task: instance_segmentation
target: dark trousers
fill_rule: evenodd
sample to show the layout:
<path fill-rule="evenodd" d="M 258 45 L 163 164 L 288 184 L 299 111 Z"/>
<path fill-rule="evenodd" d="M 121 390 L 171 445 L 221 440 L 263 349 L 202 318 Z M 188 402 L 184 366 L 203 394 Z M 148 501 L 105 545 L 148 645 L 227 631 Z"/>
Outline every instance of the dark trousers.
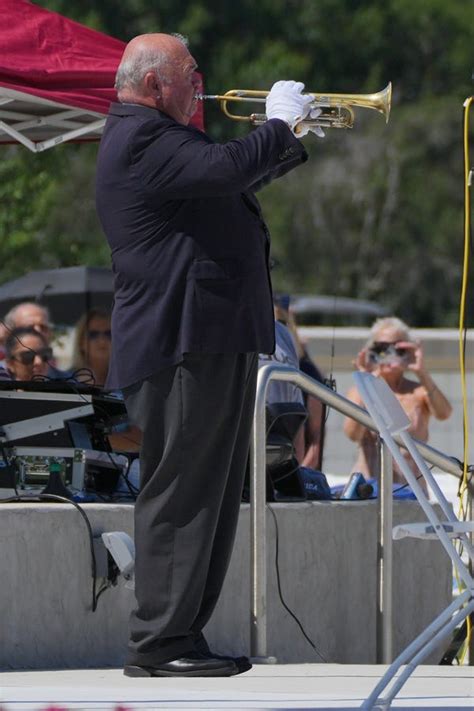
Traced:
<path fill-rule="evenodd" d="M 125 401 L 130 418 L 143 432 L 140 457 L 141 489 L 135 505 L 135 543 L 136 547 L 135 590 L 137 605 L 131 616 L 130 626 L 129 663 L 144 664 L 162 663 L 194 650 L 202 629 L 210 618 L 220 593 L 231 555 L 237 525 L 253 415 L 258 360 L 256 354 L 186 354 L 182 362 L 124 390 Z"/>

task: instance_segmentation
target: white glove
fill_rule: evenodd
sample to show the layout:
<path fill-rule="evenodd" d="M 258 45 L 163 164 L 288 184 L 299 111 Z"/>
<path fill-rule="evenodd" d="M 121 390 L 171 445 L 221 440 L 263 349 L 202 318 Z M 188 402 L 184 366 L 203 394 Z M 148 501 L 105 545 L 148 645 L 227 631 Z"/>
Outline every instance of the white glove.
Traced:
<path fill-rule="evenodd" d="M 309 111 L 312 100 L 311 96 L 302 94 L 304 87 L 303 82 L 287 81 L 279 81 L 274 84 L 267 97 L 266 102 L 266 113 L 267 119 L 277 118 L 286 122 L 292 130 L 296 124 L 306 117 Z"/>
<path fill-rule="evenodd" d="M 325 133 L 320 126 L 311 126 L 307 124 L 300 123 L 296 125 L 293 131 L 294 135 L 299 139 L 307 135 L 310 131 L 314 132 L 317 136 L 321 138 L 325 137 Z M 307 116 L 305 117 L 308 122 L 309 119 L 316 120 L 322 112 L 320 108 L 311 109 Z"/>

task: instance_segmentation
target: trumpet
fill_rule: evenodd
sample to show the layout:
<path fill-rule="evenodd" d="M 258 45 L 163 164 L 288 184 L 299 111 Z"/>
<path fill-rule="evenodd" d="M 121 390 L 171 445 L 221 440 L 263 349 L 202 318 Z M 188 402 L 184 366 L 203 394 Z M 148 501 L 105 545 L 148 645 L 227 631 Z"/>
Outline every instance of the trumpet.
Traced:
<path fill-rule="evenodd" d="M 320 94 L 306 91 L 305 95 L 311 96 L 310 112 L 314 109 L 321 109 L 321 113 L 316 119 L 305 118 L 294 128 L 296 134 L 304 126 L 311 128 L 317 126 L 324 128 L 352 128 L 355 120 L 355 113 L 352 107 L 360 107 L 375 110 L 384 115 L 387 123 L 390 115 L 392 86 L 390 81 L 385 88 L 377 93 L 367 94 L 342 94 L 332 93 Z M 229 118 L 236 121 L 247 121 L 254 125 L 260 125 L 266 122 L 267 118 L 264 113 L 236 114 L 230 111 L 227 104 L 235 102 L 258 103 L 265 103 L 269 91 L 238 89 L 233 89 L 222 95 L 197 94 L 196 98 L 200 100 L 214 100 L 219 102 L 221 110 Z"/>

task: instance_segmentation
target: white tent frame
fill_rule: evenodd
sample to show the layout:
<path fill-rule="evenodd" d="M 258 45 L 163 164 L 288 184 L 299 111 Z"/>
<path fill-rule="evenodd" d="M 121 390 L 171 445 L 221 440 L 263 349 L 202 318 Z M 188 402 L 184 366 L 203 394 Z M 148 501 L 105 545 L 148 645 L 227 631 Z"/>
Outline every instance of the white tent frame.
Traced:
<path fill-rule="evenodd" d="M 102 132 L 106 119 L 103 114 L 89 110 L 73 107 L 26 93 L 0 86 L 0 143 L 8 142 L 5 138 L 5 134 L 23 145 L 34 153 L 38 153 L 63 143 L 82 137 L 98 138 Z M 35 131 L 45 129 L 54 135 L 44 140 L 35 140 Z M 23 107 L 19 110 L 18 103 Z"/>

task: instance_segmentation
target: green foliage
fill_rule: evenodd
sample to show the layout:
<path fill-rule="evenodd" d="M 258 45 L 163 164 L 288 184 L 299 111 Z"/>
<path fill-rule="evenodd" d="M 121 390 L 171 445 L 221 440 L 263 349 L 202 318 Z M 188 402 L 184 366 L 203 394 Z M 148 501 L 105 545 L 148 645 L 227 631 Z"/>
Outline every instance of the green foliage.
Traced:
<path fill-rule="evenodd" d="M 383 127 L 374 115 L 361 117 L 357 128 L 342 135 L 334 133 L 311 147 L 311 160 L 295 174 L 273 184 L 261 197 L 274 236 L 274 252 L 281 267 L 273 274 L 277 288 L 373 299 L 382 303 L 414 325 L 421 326 L 431 324 L 455 326 L 456 322 L 462 252 L 462 163 L 459 123 L 451 101 L 438 99 L 400 110 L 400 120 Z"/>
<path fill-rule="evenodd" d="M 328 131 L 324 141 L 311 136 L 304 140 L 312 159 L 305 165 L 259 194 L 273 237 L 273 251 L 281 266 L 274 273 L 275 287 L 295 292 L 326 293 L 379 300 L 415 326 L 456 325 L 460 286 L 463 209 L 461 115 L 463 99 L 472 92 L 472 4 L 463 0 L 295 0 L 162 0 L 158 3 L 138 0 L 37 0 L 40 5 L 126 41 L 139 32 L 180 32 L 188 36 L 210 92 L 223 92 L 231 88 L 268 88 L 280 78 L 301 78 L 309 91 L 365 93 L 381 90 L 390 79 L 394 86 L 393 112 L 388 126 L 373 112 L 358 110 L 353 131 Z M 0 196 L 3 208 L 0 218 L 0 282 L 33 268 L 76 264 L 108 264 L 108 251 L 95 215 L 93 190 L 96 147 L 65 145 L 34 157 L 21 147 L 5 149 L 0 169 Z M 221 141 L 244 134 L 249 129 L 227 121 L 215 105 L 206 104 L 206 128 L 213 137 Z"/>
<path fill-rule="evenodd" d="M 0 165 L 0 200 L 2 207 L 0 214 L 0 283 L 16 277 L 31 270 L 81 264 L 97 265 L 110 263 L 109 254 L 96 217 L 94 203 L 94 166 L 96 147 L 66 144 L 53 150 L 33 155 L 21 146 L 4 148 L 3 159 Z"/>

